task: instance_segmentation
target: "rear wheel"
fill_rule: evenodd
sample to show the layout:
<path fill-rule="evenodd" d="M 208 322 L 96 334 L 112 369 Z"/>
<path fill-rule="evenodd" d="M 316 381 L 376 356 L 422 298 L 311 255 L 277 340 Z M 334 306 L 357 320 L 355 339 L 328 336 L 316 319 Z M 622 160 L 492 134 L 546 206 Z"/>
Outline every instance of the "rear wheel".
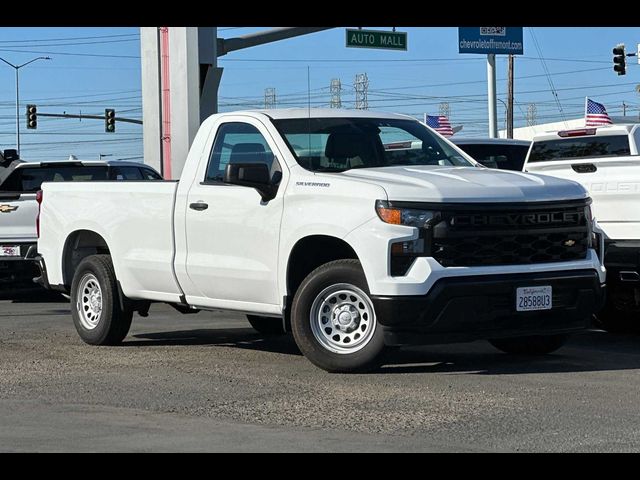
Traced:
<path fill-rule="evenodd" d="M 254 315 L 247 315 L 247 321 L 251 324 L 252 328 L 262 334 L 267 335 L 282 335 L 286 333 L 286 332 L 283 326 L 283 322 L 281 318 L 266 317 Z"/>
<path fill-rule="evenodd" d="M 569 338 L 569 335 L 551 335 L 547 336 L 531 336 L 488 340 L 494 347 L 506 353 L 512 354 L 533 355 L 542 355 L 554 352 L 563 346 Z"/>
<path fill-rule="evenodd" d="M 130 328 L 133 313 L 131 309 L 122 308 L 114 270 L 110 255 L 93 255 L 82 260 L 75 273 L 71 289 L 71 309 L 75 328 L 84 342 L 94 345 L 112 345 L 119 344 L 126 336 Z"/>
<path fill-rule="evenodd" d="M 329 372 L 346 372 L 367 371 L 379 365 L 384 347 L 383 331 L 378 324 L 374 307 L 370 297 L 365 276 L 358 260 L 336 260 L 328 263 L 316 269 L 304 279 L 294 297 L 291 317 L 293 334 L 299 348 L 306 357 L 317 366 Z"/>

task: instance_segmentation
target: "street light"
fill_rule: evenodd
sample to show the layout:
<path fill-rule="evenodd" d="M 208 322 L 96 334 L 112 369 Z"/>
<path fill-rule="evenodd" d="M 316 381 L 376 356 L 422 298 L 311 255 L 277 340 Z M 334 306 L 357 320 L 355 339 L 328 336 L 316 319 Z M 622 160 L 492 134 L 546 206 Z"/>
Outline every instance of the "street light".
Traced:
<path fill-rule="evenodd" d="M 41 56 L 33 59 L 23 64 L 19 65 L 15 65 L 4 59 L 0 57 L 0 60 L 15 69 L 16 87 L 16 143 L 18 155 L 20 152 L 20 147 L 19 106 L 19 69 L 32 63 L 38 60 L 51 60 L 51 57 L 45 57 Z"/>

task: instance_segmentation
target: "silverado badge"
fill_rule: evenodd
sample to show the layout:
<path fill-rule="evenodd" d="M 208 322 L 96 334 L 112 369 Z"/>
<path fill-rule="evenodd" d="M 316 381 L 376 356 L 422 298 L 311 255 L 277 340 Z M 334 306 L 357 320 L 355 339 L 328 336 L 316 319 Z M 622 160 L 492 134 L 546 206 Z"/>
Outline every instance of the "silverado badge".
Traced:
<path fill-rule="evenodd" d="M 18 209 L 19 208 L 18 206 L 4 205 L 0 205 L 0 213 L 9 213 L 14 211 Z"/>

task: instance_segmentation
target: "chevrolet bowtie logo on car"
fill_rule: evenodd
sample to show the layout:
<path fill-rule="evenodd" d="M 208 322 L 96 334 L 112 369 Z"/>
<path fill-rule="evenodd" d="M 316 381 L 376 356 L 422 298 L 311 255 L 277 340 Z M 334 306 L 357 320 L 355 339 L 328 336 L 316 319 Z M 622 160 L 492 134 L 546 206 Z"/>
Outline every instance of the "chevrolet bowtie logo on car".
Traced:
<path fill-rule="evenodd" d="M 563 245 L 567 247 L 571 247 L 575 245 L 576 243 L 577 242 L 571 239 L 569 239 L 564 242 L 563 241 Z"/>
<path fill-rule="evenodd" d="M 4 205 L 0 205 L 0 213 L 10 213 L 18 209 L 19 208 L 18 206 Z"/>

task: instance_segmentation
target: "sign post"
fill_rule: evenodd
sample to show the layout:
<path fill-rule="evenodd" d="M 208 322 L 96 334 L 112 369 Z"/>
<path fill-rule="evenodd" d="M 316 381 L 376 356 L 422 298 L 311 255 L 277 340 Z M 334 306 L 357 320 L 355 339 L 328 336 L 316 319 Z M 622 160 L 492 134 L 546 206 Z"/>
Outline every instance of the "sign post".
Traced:
<path fill-rule="evenodd" d="M 489 138 L 498 138 L 497 121 L 495 59 L 495 54 L 508 54 L 512 55 L 523 54 L 523 27 L 459 27 L 459 53 L 478 53 L 487 55 L 488 104 Z"/>
<path fill-rule="evenodd" d="M 346 47 L 357 48 L 367 48 L 397 50 L 407 50 L 407 32 L 394 32 L 374 30 L 352 29 L 346 29 Z"/>

